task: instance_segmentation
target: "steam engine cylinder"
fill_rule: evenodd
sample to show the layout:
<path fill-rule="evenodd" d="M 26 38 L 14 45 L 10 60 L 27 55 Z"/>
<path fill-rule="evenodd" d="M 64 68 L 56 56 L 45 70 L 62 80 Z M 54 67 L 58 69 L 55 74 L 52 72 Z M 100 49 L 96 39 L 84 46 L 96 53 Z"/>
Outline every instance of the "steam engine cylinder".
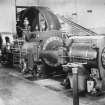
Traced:
<path fill-rule="evenodd" d="M 97 49 L 90 48 L 92 47 L 90 45 L 85 43 L 86 44 L 82 43 L 74 43 L 70 46 L 69 53 L 68 54 L 70 58 L 70 62 L 75 62 L 88 63 L 86 64 L 91 65 L 97 67 L 97 56 L 98 54 Z"/>
<path fill-rule="evenodd" d="M 70 62 L 76 62 L 83 63 L 81 62 L 85 63 L 83 62 L 87 63 L 87 66 L 88 64 L 90 68 L 97 68 L 103 81 L 105 81 L 105 37 L 104 35 L 100 35 L 94 36 L 90 35 L 92 36 L 74 36 L 70 38 L 69 37 L 70 43 L 72 39 L 72 42 L 69 47 L 69 51 L 68 54 Z M 104 87 L 105 89 L 105 86 Z"/>

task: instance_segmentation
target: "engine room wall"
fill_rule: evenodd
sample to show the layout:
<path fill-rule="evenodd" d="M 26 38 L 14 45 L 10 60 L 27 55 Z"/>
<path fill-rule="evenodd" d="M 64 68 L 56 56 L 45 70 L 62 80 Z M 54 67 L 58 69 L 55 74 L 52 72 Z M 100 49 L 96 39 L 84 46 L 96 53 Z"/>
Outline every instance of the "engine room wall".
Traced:
<path fill-rule="evenodd" d="M 70 17 L 75 21 L 81 25 L 87 28 L 91 29 L 100 34 L 101 34 L 105 33 L 105 12 L 104 14 L 105 8 L 105 1 L 103 0 L 16 0 L 16 5 L 19 6 L 37 6 L 37 5 L 49 7 L 53 11 L 57 14 L 65 15 L 66 17 Z M 15 6 L 15 0 L 0 0 L 0 32 L 16 32 L 16 27 Z"/>
<path fill-rule="evenodd" d="M 38 0 L 16 0 L 16 6 L 36 6 L 38 4 Z"/>
<path fill-rule="evenodd" d="M 87 28 L 91 29 L 100 34 L 101 34 L 105 33 L 105 1 L 103 0 L 38 0 L 38 5 L 42 6 L 46 6 L 50 8 L 57 14 L 65 15 L 67 17 L 71 17 L 73 21 L 74 20 L 77 24 L 78 23 L 83 26 Z"/>
<path fill-rule="evenodd" d="M 7 32 L 16 33 L 16 15 L 15 12 L 16 14 L 15 7 L 15 0 L 0 0 L 0 32 Z"/>

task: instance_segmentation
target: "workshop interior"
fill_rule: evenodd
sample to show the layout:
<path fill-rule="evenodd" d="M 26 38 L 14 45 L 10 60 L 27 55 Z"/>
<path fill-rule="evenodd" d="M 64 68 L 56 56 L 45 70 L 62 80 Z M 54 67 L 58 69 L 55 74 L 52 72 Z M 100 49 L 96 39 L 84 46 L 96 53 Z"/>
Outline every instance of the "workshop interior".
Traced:
<path fill-rule="evenodd" d="M 0 68 L 5 74 L 8 71 L 9 75 L 11 72 L 15 73 L 11 76 L 16 76 L 17 79 L 22 78 L 21 81 L 25 80 L 26 81 L 30 82 L 30 84 L 33 83 L 37 84 L 39 87 L 38 81 L 42 81 L 41 87 L 46 81 L 50 80 L 50 85 L 44 87 L 55 92 L 55 89 L 57 93 L 61 92 L 65 92 L 71 96 L 66 97 L 73 99 L 73 105 L 80 105 L 77 101 L 79 101 L 74 99 L 79 97 L 82 101 L 81 96 L 82 96 L 89 100 L 91 97 L 95 101 L 101 97 L 104 99 L 105 93 L 105 14 L 104 12 L 105 8 L 105 4 L 104 0 L 61 0 L 44 0 L 46 1 L 40 0 L 0 0 L 0 14 L 1 12 L 0 19 Z M 41 104 L 34 104 L 31 103 L 27 104 L 20 104 L 22 105 L 43 105 Z M 20 105 L 16 100 L 17 104 L 0 104 L 1 105 Z M 58 87 L 53 84 L 54 81 L 60 84 Z M 60 91 L 58 88 L 59 86 L 63 88 Z M 0 97 L 3 97 L 4 100 L 6 98 L 1 95 L 0 91 Z M 101 102 L 95 105 L 100 105 Z M 27 91 L 31 90 L 30 87 Z M 60 105 L 58 104 L 52 104 L 53 105 Z M 0 77 L 2 79 L 2 73 Z M 61 105 L 67 105 L 62 103 Z M 92 105 L 91 103 L 87 105 Z M 84 104 L 80 104 L 81 105 L 86 105 Z M 2 69 L 6 69 L 6 71 Z M 68 104 L 72 105 L 68 102 Z M 57 87 L 57 89 L 54 88 Z"/>

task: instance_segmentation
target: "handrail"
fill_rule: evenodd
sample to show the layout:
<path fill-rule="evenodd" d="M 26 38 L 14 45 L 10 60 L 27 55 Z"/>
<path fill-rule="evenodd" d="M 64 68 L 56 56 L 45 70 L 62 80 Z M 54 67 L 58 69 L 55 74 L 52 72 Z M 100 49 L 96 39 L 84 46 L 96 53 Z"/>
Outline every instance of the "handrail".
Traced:
<path fill-rule="evenodd" d="M 72 25 L 72 27 L 80 29 L 84 31 L 90 35 L 97 35 L 97 33 L 93 31 L 82 26 L 74 22 L 69 18 L 65 18 L 64 16 L 56 15 L 60 18 L 64 21 L 64 22 L 70 24 L 68 25 Z"/>

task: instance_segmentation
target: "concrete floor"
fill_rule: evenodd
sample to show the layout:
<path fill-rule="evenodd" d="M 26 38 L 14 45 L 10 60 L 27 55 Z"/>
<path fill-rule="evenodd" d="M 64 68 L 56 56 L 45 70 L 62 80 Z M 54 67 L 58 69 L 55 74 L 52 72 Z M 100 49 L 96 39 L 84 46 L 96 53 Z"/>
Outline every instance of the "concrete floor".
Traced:
<path fill-rule="evenodd" d="M 53 91 L 47 88 L 40 86 L 36 83 L 32 82 L 22 78 L 22 76 L 17 72 L 13 69 L 4 68 L 0 66 L 0 105 L 73 105 L 72 102 L 72 97 L 68 97 L 64 94 L 62 93 L 64 92 L 59 92 Z M 105 105 L 104 98 L 101 98 L 101 99 L 97 101 L 95 100 L 91 102 L 90 103 L 89 99 L 82 97 L 80 100 L 80 105 Z"/>
<path fill-rule="evenodd" d="M 0 105 L 72 105 L 72 99 L 70 99 L 70 100 L 62 95 L 61 97 L 61 95 L 46 88 L 40 86 L 36 84 L 22 78 L 21 77 L 17 72 L 14 71 L 16 70 L 4 68 L 0 67 Z"/>

